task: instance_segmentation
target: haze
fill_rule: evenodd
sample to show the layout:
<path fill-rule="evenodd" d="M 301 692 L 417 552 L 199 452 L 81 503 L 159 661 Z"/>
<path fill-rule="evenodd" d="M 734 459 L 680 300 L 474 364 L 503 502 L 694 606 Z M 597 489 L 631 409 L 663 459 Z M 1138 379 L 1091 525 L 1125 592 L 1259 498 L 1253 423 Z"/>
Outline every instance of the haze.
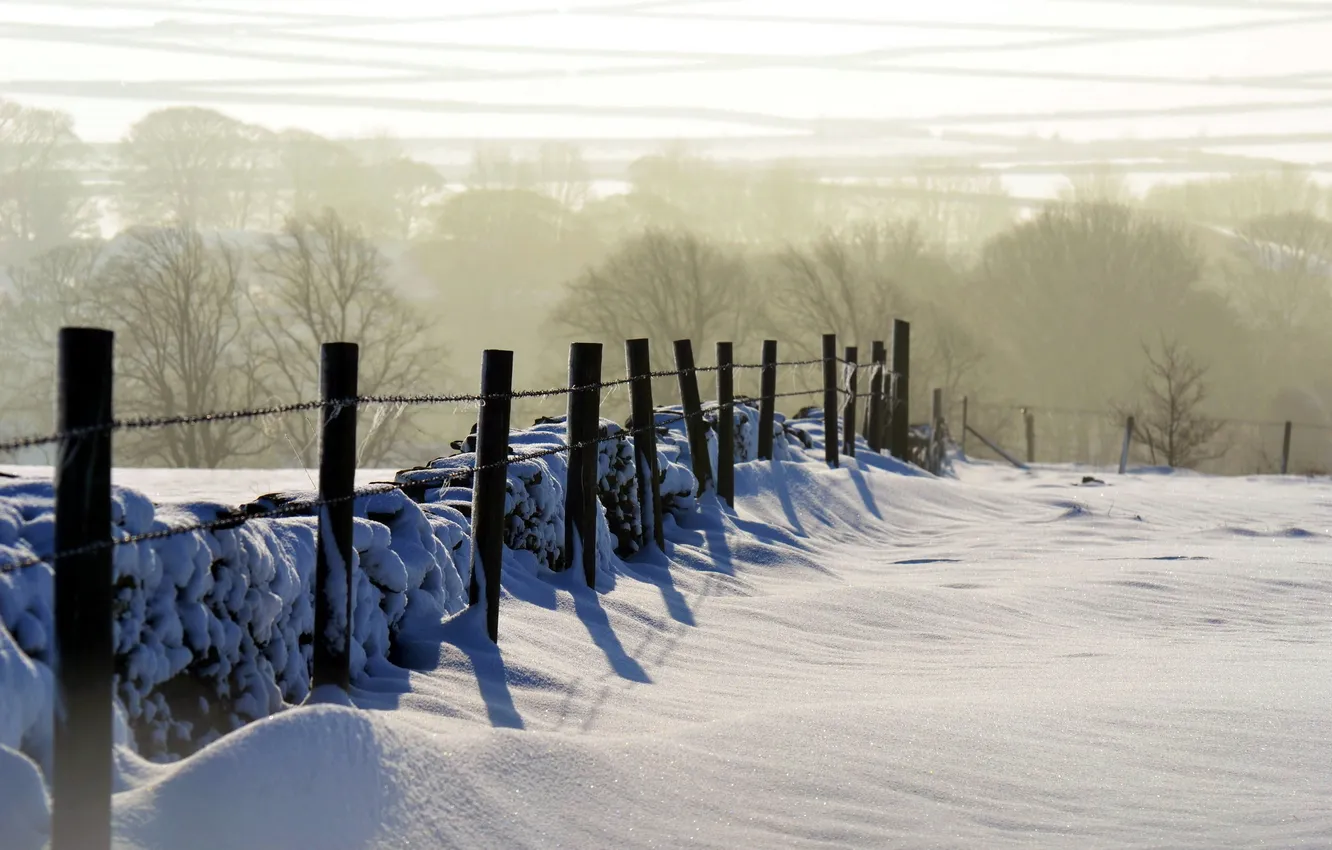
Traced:
<path fill-rule="evenodd" d="M 1299 469 L 1325 469 L 1332 394 L 1316 368 L 1332 309 L 1325 264 L 1332 239 L 1326 188 L 1332 11 L 1315 2 L 839 2 L 436 3 L 432 2 L 0 2 L 0 95 L 4 100 L 4 342 L 12 359 L 0 385 L 7 433 L 49 420 L 49 356 L 55 326 L 83 315 L 114 316 L 145 363 L 170 351 L 142 350 L 141 325 L 163 296 L 139 300 L 145 267 L 183 255 L 218 282 L 210 303 L 186 311 L 224 326 L 204 358 L 220 363 L 217 373 L 125 374 L 124 406 L 148 415 L 312 394 L 314 371 L 288 365 L 334 327 L 380 349 L 379 390 L 421 393 L 471 384 L 481 347 L 515 348 L 521 382 L 559 383 L 567 341 L 649 335 L 659 346 L 686 334 L 705 352 L 722 335 L 749 349 L 768 336 L 801 353 L 828 329 L 866 350 L 902 316 L 917 324 L 917 412 L 937 384 L 954 419 L 967 396 L 973 425 L 1013 448 L 1031 411 L 1045 459 L 1102 463 L 1115 454 L 1126 413 L 1150 414 L 1157 382 L 1196 376 L 1190 419 L 1161 425 L 1205 435 L 1172 462 L 1237 473 L 1271 470 L 1283 420 L 1294 421 Z M 348 329 L 312 316 L 298 333 L 272 305 L 297 310 L 295 287 L 317 270 L 290 266 L 302 238 L 318 246 L 341 234 L 356 239 L 369 299 L 389 299 L 394 322 Z M 239 432 L 205 448 L 124 447 L 133 462 L 215 466 L 309 462 L 308 422 L 295 437 Z M 395 418 L 374 463 L 441 450 L 463 414 Z M 661 270 L 680 305 L 651 314 L 636 313 Z M 676 274 L 683 257 L 708 269 L 692 290 Z M 1160 462 L 1161 447 L 1142 434 L 1143 460 Z"/>

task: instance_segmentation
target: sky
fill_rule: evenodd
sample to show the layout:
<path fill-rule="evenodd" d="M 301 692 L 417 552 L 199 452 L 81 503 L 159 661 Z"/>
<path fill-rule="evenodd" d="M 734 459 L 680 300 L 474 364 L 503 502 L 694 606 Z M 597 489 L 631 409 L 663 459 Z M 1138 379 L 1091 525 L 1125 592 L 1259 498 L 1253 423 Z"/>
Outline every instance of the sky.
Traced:
<path fill-rule="evenodd" d="M 1332 6 L 1294 0 L 846 0 L 586 0 L 582 2 L 386 0 L 143 0 L 119 2 L 88 0 L 0 1 L 0 97 L 69 110 L 85 140 L 114 142 L 146 110 L 175 103 L 205 104 L 274 129 L 296 126 L 335 136 L 387 133 L 406 138 L 734 139 L 784 137 L 803 149 L 968 157 L 997 162 L 1068 154 L 1069 142 L 1094 142 L 1081 155 L 1168 157 L 1182 147 L 1205 150 L 1214 159 L 1273 157 L 1317 164 L 1331 159 L 1332 68 L 1325 58 L 1332 36 Z"/>

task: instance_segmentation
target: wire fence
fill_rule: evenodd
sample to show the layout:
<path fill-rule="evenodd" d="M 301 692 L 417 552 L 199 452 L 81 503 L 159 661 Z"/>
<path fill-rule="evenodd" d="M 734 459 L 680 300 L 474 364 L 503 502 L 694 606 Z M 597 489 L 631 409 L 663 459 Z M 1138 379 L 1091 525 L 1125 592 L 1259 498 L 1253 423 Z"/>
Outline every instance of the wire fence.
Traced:
<path fill-rule="evenodd" d="M 432 476 L 415 476 L 410 482 L 384 482 L 357 489 L 349 496 L 297 500 L 278 507 L 229 514 L 210 520 L 125 536 L 88 545 L 0 564 L 1 574 L 102 550 L 201 532 L 235 528 L 251 521 L 301 516 L 330 505 L 414 487 L 431 487 L 466 479 L 488 469 L 506 466 L 511 462 L 538 459 L 650 433 L 658 433 L 695 416 L 705 416 L 722 407 L 732 408 L 738 404 L 786 399 L 822 393 L 822 386 L 771 394 L 758 397 L 747 396 L 691 414 L 682 414 L 597 438 L 529 452 L 518 451 L 502 462 L 458 468 Z M 418 405 L 452 403 L 483 404 L 488 401 L 564 396 L 579 392 L 626 386 L 642 378 L 629 378 L 573 386 L 536 390 L 519 390 L 504 394 L 364 396 L 330 402 L 312 401 L 261 408 L 181 416 L 123 420 L 46 435 L 24 437 L 0 443 L 0 452 L 88 437 L 99 433 L 190 425 L 220 421 L 277 416 L 285 413 L 366 405 Z M 730 369 L 753 370 L 774 367 L 799 367 L 821 364 L 822 359 L 779 361 L 772 364 L 731 364 Z M 641 377 L 651 379 L 720 371 L 722 366 L 699 366 L 691 369 L 653 371 Z M 845 387 L 838 387 L 839 392 L 846 396 Z"/>
<path fill-rule="evenodd" d="M 1087 465 L 1096 467 L 1117 466 L 1123 453 L 1127 411 L 1052 405 L 1025 405 L 1009 401 L 991 402 L 968 399 L 968 424 L 1010 453 L 1038 463 Z M 1198 447 L 1187 465 L 1207 473 L 1236 475 L 1280 473 L 1283 469 L 1292 474 L 1321 475 L 1332 471 L 1332 424 L 1303 420 L 1266 420 L 1237 417 L 1215 416 L 1201 418 L 1216 427 L 1215 437 Z M 1134 465 L 1166 465 L 1166 459 L 1134 439 L 1127 460 Z M 967 444 L 968 452 L 976 457 L 1001 459 L 979 441 Z M 960 422 L 960 398 L 950 404 L 950 419 Z M 1286 428 L 1290 428 L 1290 443 L 1286 444 Z"/>
<path fill-rule="evenodd" d="M 52 750 L 53 850 L 110 846 L 105 788 L 80 777 L 111 775 L 112 741 L 106 736 L 107 697 L 115 691 L 116 551 L 120 547 L 240 527 L 255 521 L 315 515 L 317 524 L 311 589 L 314 601 L 310 687 L 351 689 L 355 500 L 401 491 L 414 501 L 431 501 L 430 489 L 467 481 L 472 494 L 466 534 L 471 541 L 466 592 L 470 605 L 484 605 L 487 635 L 498 643 L 501 568 L 510 522 L 506 514 L 511 464 L 568 454 L 563 482 L 565 534 L 575 561 L 581 561 L 588 587 L 596 588 L 601 454 L 590 450 L 609 442 L 634 440 L 633 474 L 640 492 L 630 552 L 653 543 L 664 546 L 658 438 L 684 422 L 695 498 L 709 492 L 734 505 L 735 405 L 758 405 L 758 459 L 773 460 L 776 435 L 789 433 L 776 423 L 776 400 L 822 395 L 824 455 L 831 466 L 856 451 L 855 401 L 868 397 L 878 419 L 889 408 L 885 391 L 898 389 L 897 374 L 887 371 L 884 346 L 877 342 L 868 393 L 859 392 L 854 348 L 837 358 L 834 334 L 823 335 L 823 357 L 778 361 L 774 341 L 765 341 L 761 363 L 731 363 L 731 343 L 717 343 L 717 365 L 696 366 L 689 341 L 675 342 L 676 369 L 651 371 L 647 340 L 626 341 L 627 378 L 600 381 L 601 345 L 576 342 L 570 349 L 569 385 L 534 390 L 512 390 L 513 352 L 488 350 L 483 356 L 479 393 L 398 395 L 358 394 L 359 348 L 351 343 L 325 343 L 320 352 L 321 399 L 233 410 L 121 419 L 112 416 L 114 334 L 90 327 L 61 330 L 57 374 L 58 430 L 4 440 L 0 453 L 56 444 L 53 534 L 49 552 L 30 554 L 8 546 L 0 576 L 48 564 L 53 570 L 54 644 L 60 648 L 56 687 L 66 700 L 56 724 Z M 193 521 L 172 521 L 147 531 L 116 530 L 112 514 L 112 436 L 117 433 L 259 419 L 320 410 L 320 477 L 317 493 L 267 497 Z M 398 473 L 394 481 L 354 486 L 358 457 L 356 415 L 363 406 L 410 406 L 444 404 L 475 405 L 478 419 L 459 466 L 417 468 Z M 515 400 L 567 398 L 564 435 L 550 434 L 550 444 L 513 445 L 511 415 Z M 602 394 L 627 385 L 633 411 L 624 428 L 603 429 Z M 657 378 L 678 378 L 680 407 L 653 404 L 652 383 Z M 735 373 L 761 371 L 759 395 L 735 394 Z M 701 402 L 697 375 L 716 372 L 716 402 Z M 814 366 L 821 367 L 819 384 L 777 389 L 779 376 L 801 381 Z M 715 460 L 707 431 L 716 428 Z"/>
<path fill-rule="evenodd" d="M 362 395 L 332 402 L 313 400 L 256 408 L 167 416 L 145 417 L 112 421 L 101 425 L 9 438 L 0 442 L 0 454 L 58 444 L 64 439 L 82 437 L 107 432 L 134 431 L 267 418 L 346 405 L 367 406 L 419 406 L 452 404 L 477 405 L 500 399 L 499 395 L 467 394 L 422 394 L 418 395 Z M 626 378 L 585 385 L 514 391 L 501 396 L 509 400 L 554 398 L 589 390 L 604 390 L 628 386 L 636 379 Z M 685 370 L 663 370 L 650 372 L 645 377 L 652 379 L 677 378 L 683 374 L 715 373 L 721 366 L 699 366 Z M 774 362 L 772 367 L 798 367 L 821 364 L 821 359 Z M 737 363 L 728 367 L 734 370 L 758 370 L 764 368 L 763 364 Z"/>

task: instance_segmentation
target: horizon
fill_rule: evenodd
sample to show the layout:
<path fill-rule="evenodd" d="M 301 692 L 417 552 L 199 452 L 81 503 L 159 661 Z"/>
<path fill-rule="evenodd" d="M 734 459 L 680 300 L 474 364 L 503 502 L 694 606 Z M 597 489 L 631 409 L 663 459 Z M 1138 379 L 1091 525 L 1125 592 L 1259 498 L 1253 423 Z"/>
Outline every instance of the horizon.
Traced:
<path fill-rule="evenodd" d="M 275 130 L 296 127 L 339 138 L 388 135 L 456 144 L 464 140 L 572 138 L 638 145 L 698 138 L 732 151 L 790 145 L 790 156 L 862 156 L 945 158 L 994 167 L 1027 159 L 1075 165 L 1089 155 L 1137 173 L 1268 169 L 1279 159 L 1325 173 L 1332 138 L 1322 131 L 1332 110 L 1331 83 L 1317 65 L 1318 45 L 1332 35 L 1332 11 L 1314 4 L 1187 0 L 1150 5 L 1132 0 L 1024 0 L 998 8 L 970 0 L 941 0 L 925 12 L 840 0 L 797 16 L 800 4 L 710 0 L 563 4 L 560 11 L 515 0 L 491 3 L 486 12 L 439 11 L 439 5 L 402 0 L 378 3 L 375 16 L 359 16 L 353 3 L 322 4 L 316 13 L 291 0 L 262 4 L 230 0 L 201 3 L 1 0 L 4 92 L 22 104 L 67 110 L 85 142 L 114 143 L 146 112 L 169 105 L 205 106 Z"/>

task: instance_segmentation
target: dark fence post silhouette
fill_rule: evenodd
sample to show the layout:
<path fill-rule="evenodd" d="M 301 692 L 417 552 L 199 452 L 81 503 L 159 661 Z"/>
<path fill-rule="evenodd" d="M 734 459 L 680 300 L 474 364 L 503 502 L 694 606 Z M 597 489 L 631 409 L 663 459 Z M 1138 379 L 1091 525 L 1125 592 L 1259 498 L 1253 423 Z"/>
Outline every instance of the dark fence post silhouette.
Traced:
<path fill-rule="evenodd" d="M 961 423 L 962 425 L 960 439 L 960 452 L 962 457 L 966 458 L 966 442 L 968 426 L 968 397 L 963 395 L 962 402 L 962 418 Z"/>
<path fill-rule="evenodd" d="M 825 458 L 830 467 L 837 467 L 839 455 L 838 444 L 839 409 L 838 404 L 836 334 L 825 334 L 822 338 L 823 391 L 823 407 L 825 438 Z"/>
<path fill-rule="evenodd" d="M 54 476 L 55 504 L 54 614 L 57 651 L 57 702 L 65 711 L 56 713 L 53 746 L 51 850 L 106 850 L 111 846 L 112 746 L 112 710 L 114 670 L 113 635 L 113 562 L 111 527 L 111 451 L 113 332 L 94 328 L 63 328 L 59 331 L 57 426 L 60 433 Z M 70 433 L 91 428 L 99 429 L 73 437 Z"/>
<path fill-rule="evenodd" d="M 1036 455 L 1035 438 L 1035 430 L 1034 415 L 1030 410 L 1023 409 L 1024 418 L 1026 445 L 1027 464 L 1034 464 Z"/>
<path fill-rule="evenodd" d="M 599 409 L 602 369 L 602 347 L 600 343 L 577 342 L 570 344 L 569 365 L 569 386 L 566 425 L 568 443 L 570 447 L 565 494 L 565 538 L 570 567 L 581 566 L 588 586 L 595 588 L 597 539 L 597 499 L 596 488 L 598 465 Z"/>
<path fill-rule="evenodd" d="M 932 392 L 932 404 L 930 438 L 931 450 L 931 473 L 939 475 L 942 471 L 945 448 L 943 429 L 944 424 L 943 401 L 943 390 L 935 387 Z"/>
<path fill-rule="evenodd" d="M 901 461 L 909 461 L 909 408 L 910 326 L 908 322 L 899 319 L 894 321 L 893 344 L 893 371 L 896 375 L 890 420 L 891 438 L 891 454 Z"/>
<path fill-rule="evenodd" d="M 334 342 L 321 345 L 321 366 L 322 422 L 320 448 L 319 497 L 322 504 L 319 510 L 315 587 L 315 636 L 313 648 L 312 690 L 330 684 L 346 691 L 350 688 L 350 647 L 352 636 L 353 587 L 352 583 L 354 499 L 356 460 L 356 433 L 358 370 L 358 346 L 354 343 Z"/>
<path fill-rule="evenodd" d="M 650 344 L 647 338 L 626 340 L 626 359 L 630 382 L 631 410 L 642 528 L 642 545 L 654 542 L 665 551 L 656 440 L 655 419 L 651 381 Z"/>
<path fill-rule="evenodd" d="M 512 386 L 513 352 L 505 350 L 484 350 L 481 374 L 481 394 L 484 398 L 479 411 L 476 447 L 476 471 L 474 475 L 472 517 L 473 558 L 470 597 L 471 604 L 476 605 L 485 597 L 488 636 L 497 643 L 504 532 L 510 410 Z"/>
<path fill-rule="evenodd" d="M 718 452 L 717 475 L 717 495 L 730 506 L 734 507 L 734 422 L 733 347 L 731 342 L 717 342 L 716 347 L 716 357 L 718 369 L 717 390 L 718 412 L 717 437 Z"/>
<path fill-rule="evenodd" d="M 857 410 L 858 364 L 858 347 L 848 345 L 845 349 L 846 390 L 847 396 L 843 412 L 842 439 L 842 448 L 843 454 L 849 457 L 855 457 L 856 417 Z"/>
<path fill-rule="evenodd" d="M 1126 473 L 1131 445 L 1132 437 L 1135 430 L 1135 417 L 1131 415 L 1127 417 L 1118 471 L 1121 475 Z"/>
<path fill-rule="evenodd" d="M 764 340 L 762 344 L 758 434 L 758 459 L 763 460 L 771 460 L 773 456 L 773 442 L 775 423 L 775 400 L 777 381 L 777 340 Z"/>
<path fill-rule="evenodd" d="M 877 453 L 882 453 L 883 447 L 882 433 L 884 424 L 886 353 L 884 341 L 876 340 L 872 342 L 870 389 L 870 399 L 868 407 L 865 432 L 868 444 L 871 450 Z"/>
<path fill-rule="evenodd" d="M 701 416 L 701 405 L 691 341 L 684 339 L 674 341 L 674 352 L 693 470 L 698 483 L 698 495 L 702 495 L 713 483 L 711 464 L 707 446 L 706 425 Z"/>
<path fill-rule="evenodd" d="M 1293 423 L 1289 420 L 1284 423 L 1283 446 L 1282 450 L 1281 473 L 1283 476 L 1288 474 L 1291 447 Z"/>

